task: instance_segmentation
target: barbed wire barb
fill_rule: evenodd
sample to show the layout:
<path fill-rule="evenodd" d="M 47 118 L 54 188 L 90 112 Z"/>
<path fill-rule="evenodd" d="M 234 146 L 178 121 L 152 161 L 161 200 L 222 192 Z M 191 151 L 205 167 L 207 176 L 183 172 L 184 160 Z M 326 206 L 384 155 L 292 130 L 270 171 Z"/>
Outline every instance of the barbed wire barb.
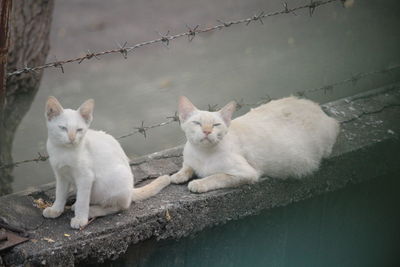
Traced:
<path fill-rule="evenodd" d="M 28 67 L 28 65 L 25 61 L 24 66 L 24 68 L 23 69 L 24 73 L 31 73 L 35 75 L 38 73 L 35 69 Z"/>
<path fill-rule="evenodd" d="M 97 59 L 97 60 L 101 60 L 100 59 L 97 54 L 92 52 L 88 49 L 86 55 L 80 59 L 81 60 L 77 63 L 80 64 L 86 59 L 89 60 L 93 58 L 93 57 Z"/>
<path fill-rule="evenodd" d="M 285 3 L 282 3 L 284 7 L 284 13 L 288 13 L 286 14 L 291 13 L 296 16 L 298 15 L 293 11 L 288 8 L 288 6 L 287 2 L 283 2 Z"/>
<path fill-rule="evenodd" d="M 188 40 L 190 43 L 194 38 L 197 32 L 196 31 L 200 25 L 197 25 L 193 28 L 192 28 L 187 25 L 186 26 L 188 29 L 188 34 L 187 32 Z"/>
<path fill-rule="evenodd" d="M 126 47 L 128 42 L 126 40 L 122 46 L 120 43 L 116 42 L 118 47 L 119 47 L 119 51 L 125 60 L 126 59 L 127 59 L 128 52 L 129 52 L 127 48 Z"/>
<path fill-rule="evenodd" d="M 147 137 L 147 132 L 146 134 L 147 129 L 148 128 L 144 126 L 144 122 L 143 120 L 140 127 L 135 127 L 135 128 L 138 132 L 139 133 L 143 135 L 146 140 Z"/>
<path fill-rule="evenodd" d="M 247 21 L 246 26 L 247 26 L 253 21 L 260 21 L 261 24 L 264 24 L 262 18 L 264 17 L 265 13 L 266 12 L 262 11 L 258 14 L 260 15 L 255 15 L 251 18 L 247 19 Z"/>
<path fill-rule="evenodd" d="M 210 112 L 215 112 L 219 110 L 219 108 L 218 104 L 208 104 L 207 110 Z"/>
<path fill-rule="evenodd" d="M 262 97 L 260 97 L 263 102 L 264 103 L 268 103 L 272 100 L 274 99 L 268 94 L 264 94 L 266 95 Z"/>
<path fill-rule="evenodd" d="M 238 102 L 235 98 L 236 108 L 236 110 L 240 110 L 242 108 L 246 105 L 243 98 L 241 98 Z"/>
<path fill-rule="evenodd" d="M 178 122 L 179 126 L 180 124 L 180 119 L 177 111 L 175 111 L 174 115 L 165 117 L 168 119 L 170 119 L 174 122 Z"/>
<path fill-rule="evenodd" d="M 38 71 L 32 68 L 29 68 L 27 63 L 25 61 L 24 66 L 24 72 L 27 73 L 31 74 L 31 77 L 37 82 L 39 82 L 38 73 Z"/>
<path fill-rule="evenodd" d="M 169 29 L 165 35 L 163 35 L 159 32 L 157 30 L 158 36 L 159 34 L 161 38 L 160 40 L 165 47 L 168 48 L 171 36 L 170 38 L 169 34 L 170 32 Z"/>
<path fill-rule="evenodd" d="M 58 60 L 56 56 L 54 56 L 55 62 L 54 60 L 53 66 L 56 68 L 60 68 L 62 73 L 64 74 L 65 73 L 64 71 L 63 64 L 59 61 Z"/>
<path fill-rule="evenodd" d="M 309 14 L 311 18 L 313 14 L 314 14 L 315 10 L 319 5 L 319 2 L 321 1 L 314 2 L 314 0 L 310 0 L 309 9 Z"/>
<path fill-rule="evenodd" d="M 233 22 L 227 22 L 229 23 L 220 20 L 218 19 L 217 18 L 217 22 L 221 23 L 220 28 L 226 27 L 226 28 L 231 26 L 232 24 L 233 26 Z"/>

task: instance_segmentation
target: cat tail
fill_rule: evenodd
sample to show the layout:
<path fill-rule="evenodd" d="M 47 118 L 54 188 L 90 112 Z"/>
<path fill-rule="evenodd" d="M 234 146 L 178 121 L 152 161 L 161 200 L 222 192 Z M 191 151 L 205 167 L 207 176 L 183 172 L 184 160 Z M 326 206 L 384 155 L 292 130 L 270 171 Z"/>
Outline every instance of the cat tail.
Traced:
<path fill-rule="evenodd" d="M 151 197 L 159 193 L 160 191 L 171 183 L 169 175 L 163 175 L 154 180 L 150 183 L 144 186 L 138 188 L 134 188 L 132 192 L 132 201 L 135 202 L 143 200 Z"/>

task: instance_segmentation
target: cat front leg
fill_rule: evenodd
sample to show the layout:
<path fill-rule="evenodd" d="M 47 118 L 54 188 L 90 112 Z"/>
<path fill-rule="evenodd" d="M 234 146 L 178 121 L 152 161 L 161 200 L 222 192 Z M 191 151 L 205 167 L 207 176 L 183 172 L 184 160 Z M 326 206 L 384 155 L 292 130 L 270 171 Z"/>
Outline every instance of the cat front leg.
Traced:
<path fill-rule="evenodd" d="M 55 201 L 51 207 L 47 207 L 47 208 L 43 210 L 43 216 L 47 218 L 55 218 L 59 216 L 63 213 L 66 202 L 67 201 L 68 193 L 70 185 L 70 181 L 64 177 L 60 176 L 57 172 L 55 172 L 56 180 L 56 197 Z"/>
<path fill-rule="evenodd" d="M 94 177 L 86 175 L 82 176 L 81 175 L 76 183 L 77 193 L 74 212 L 76 216 L 72 218 L 70 224 L 73 229 L 78 229 L 84 226 L 88 223 L 90 198 L 92 186 L 93 185 Z"/>
<path fill-rule="evenodd" d="M 194 170 L 189 166 L 185 164 L 183 164 L 182 168 L 176 173 L 171 176 L 171 182 L 175 184 L 178 184 L 183 183 L 187 181 L 193 176 L 194 172 Z"/>
<path fill-rule="evenodd" d="M 204 178 L 191 181 L 188 185 L 189 190 L 194 193 L 202 193 L 218 189 L 235 187 L 239 186 L 243 184 L 251 184 L 257 181 L 257 177 L 252 176 L 248 176 L 242 177 L 234 176 L 223 173 L 215 174 Z"/>

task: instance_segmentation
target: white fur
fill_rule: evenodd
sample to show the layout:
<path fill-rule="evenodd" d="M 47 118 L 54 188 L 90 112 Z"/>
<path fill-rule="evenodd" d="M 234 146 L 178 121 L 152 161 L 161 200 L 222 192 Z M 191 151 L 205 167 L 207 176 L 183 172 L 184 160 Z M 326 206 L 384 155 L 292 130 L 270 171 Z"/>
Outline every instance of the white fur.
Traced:
<path fill-rule="evenodd" d="M 327 116 L 316 103 L 309 100 L 289 97 L 273 101 L 253 109 L 248 113 L 229 122 L 233 111 L 231 103 L 218 112 L 209 112 L 196 109 L 187 98 L 181 96 L 179 111 L 180 109 L 181 126 L 188 140 L 185 146 L 183 154 L 184 158 L 183 169 L 171 177 L 171 182 L 180 183 L 187 181 L 194 173 L 205 178 L 192 181 L 188 186 L 192 192 L 205 192 L 220 188 L 237 186 L 244 183 L 253 183 L 258 181 L 261 176 L 284 178 L 290 177 L 299 178 L 309 174 L 318 169 L 321 159 L 329 156 L 339 131 L 339 125 L 337 121 Z M 221 125 L 211 127 L 211 132 L 208 136 L 209 140 L 205 139 L 204 128 L 217 123 Z"/>
<path fill-rule="evenodd" d="M 71 227 L 77 229 L 87 224 L 88 218 L 107 215 L 129 208 L 131 202 L 147 198 L 157 193 L 170 183 L 168 176 L 164 176 L 141 188 L 133 189 L 133 175 L 131 171 L 128 158 L 116 139 L 102 131 L 97 131 L 89 129 L 92 118 L 94 100 L 87 100 L 78 110 L 64 109 L 54 97 L 49 97 L 46 108 L 46 114 L 48 131 L 47 150 L 50 157 L 50 162 L 56 178 L 56 199 L 52 207 L 46 208 L 43 212 L 44 217 L 55 218 L 62 214 L 67 198 L 68 192 L 71 186 L 76 187 L 77 198 L 74 207 L 75 216 L 71 221 Z"/>

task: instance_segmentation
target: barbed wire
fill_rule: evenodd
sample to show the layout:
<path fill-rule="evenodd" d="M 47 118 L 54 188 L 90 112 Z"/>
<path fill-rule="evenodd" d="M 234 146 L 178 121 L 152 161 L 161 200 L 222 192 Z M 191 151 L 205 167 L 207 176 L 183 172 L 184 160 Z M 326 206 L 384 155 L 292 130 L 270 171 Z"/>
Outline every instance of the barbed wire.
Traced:
<path fill-rule="evenodd" d="M 379 74 L 392 74 L 393 70 L 400 69 L 400 64 L 377 70 L 366 72 L 359 73 L 351 76 L 351 77 L 320 87 L 307 90 L 298 91 L 294 94 L 301 97 L 305 97 L 309 93 L 313 93 L 321 91 L 325 94 L 333 91 L 337 87 L 351 82 L 354 87 L 358 81 L 367 77 Z M 163 127 L 170 124 L 175 123 L 180 123 L 179 119 L 178 112 L 175 112 L 172 116 L 167 116 L 165 121 L 149 125 L 146 125 L 144 120 L 142 120 L 140 126 L 134 127 L 135 130 L 115 138 L 119 140 L 138 134 L 140 134 L 147 138 L 147 131 L 156 128 Z M 236 100 L 237 106 L 237 111 L 244 107 L 255 107 L 269 102 L 275 99 L 267 94 L 259 99 L 261 100 L 254 103 L 245 103 L 244 99 Z M 48 160 L 49 156 L 38 153 L 38 157 L 32 159 L 19 161 L 3 165 L 0 165 L 0 169 L 10 168 L 19 166 L 21 164 L 35 162 L 43 162 Z M 370 112 L 363 112 L 359 117 L 355 117 L 343 122 L 344 123 L 352 121 L 360 118 L 365 115 L 369 115 L 377 112 L 376 111 Z M 216 104 L 208 104 L 207 109 L 209 111 L 215 111 L 219 110 L 219 106 Z M 386 109 L 387 107 L 382 108 Z"/>
<path fill-rule="evenodd" d="M 380 70 L 377 70 L 366 72 L 355 74 L 348 78 L 325 86 L 305 91 L 307 92 L 324 91 L 325 93 L 328 92 L 332 91 L 333 87 L 335 87 L 348 83 L 352 83 L 354 87 L 355 86 L 359 80 L 368 76 L 379 74 L 392 74 L 392 70 L 393 71 L 400 68 L 400 64 L 396 65 L 393 65 Z"/>
<path fill-rule="evenodd" d="M 352 122 L 356 120 L 360 120 L 361 118 L 365 116 L 379 113 L 389 108 L 400 107 L 400 104 L 389 104 L 385 105 L 376 110 L 370 111 L 366 111 L 362 110 L 360 114 L 354 115 L 350 118 L 346 120 L 340 121 L 340 124 L 346 124 Z"/>
<path fill-rule="evenodd" d="M 396 69 L 400 69 L 400 64 L 398 65 L 391 66 L 380 70 L 376 70 L 367 72 L 359 73 L 343 80 L 335 82 L 331 84 L 316 88 L 305 90 L 295 92 L 294 95 L 301 97 L 306 97 L 306 94 L 321 91 L 325 94 L 332 92 L 335 87 L 348 83 L 352 83 L 354 87 L 358 81 L 366 77 L 378 74 L 389 74 Z M 142 121 L 141 126 L 134 127 L 134 131 L 131 132 L 118 137 L 116 139 L 121 139 L 140 133 L 147 139 L 147 130 L 164 126 L 175 122 L 179 122 L 179 117 L 177 112 L 175 112 L 174 115 L 167 117 L 167 120 L 163 122 L 147 126 L 146 127 L 144 121 Z M 245 103 L 243 98 L 239 100 L 236 100 L 237 111 L 244 107 L 255 107 L 269 102 L 276 99 L 267 94 L 259 99 L 260 100 L 254 103 Z M 218 111 L 220 108 L 218 104 L 207 104 L 207 110 L 211 112 Z"/>
<path fill-rule="evenodd" d="M 21 164 L 34 162 L 38 163 L 39 162 L 43 162 L 48 160 L 49 158 L 49 156 L 44 154 L 42 154 L 39 152 L 38 151 L 38 155 L 36 158 L 25 160 L 14 162 L 8 164 L 0 165 L 0 169 L 5 169 L 10 168 L 17 167 Z"/>
<path fill-rule="evenodd" d="M 164 126 L 171 124 L 175 122 L 181 123 L 180 122 L 179 117 L 177 112 L 175 112 L 174 115 L 166 117 L 167 119 L 166 121 L 159 123 L 147 126 L 144 125 L 144 121 L 142 121 L 141 126 L 135 127 L 134 126 L 134 131 L 128 133 L 118 137 L 116 139 L 120 140 L 121 139 L 137 134 L 141 134 L 145 137 L 143 138 L 147 138 L 147 132 L 148 130 Z"/>
<path fill-rule="evenodd" d="M 109 54 L 121 54 L 125 60 L 127 58 L 129 53 L 141 47 L 160 43 L 167 47 L 168 47 L 171 41 L 181 38 L 187 37 L 188 41 L 191 42 L 197 34 L 217 31 L 235 25 L 243 24 L 248 25 L 252 22 L 259 22 L 264 25 L 263 19 L 269 17 L 280 15 L 291 14 L 296 15 L 295 11 L 306 9 L 309 9 L 309 16 L 313 15 L 317 7 L 339 1 L 344 5 L 347 0 L 331 0 L 319 1 L 312 0 L 307 4 L 291 8 L 289 8 L 287 2 L 283 2 L 283 8 L 282 10 L 269 13 L 262 11 L 257 14 L 247 18 L 229 21 L 216 20 L 220 23 L 213 26 L 201 29 L 199 24 L 193 27 L 186 25 L 187 31 L 173 35 L 169 35 L 170 31 L 164 34 L 157 32 L 160 38 L 155 39 L 135 44 L 129 47 L 127 41 L 122 45 L 117 42 L 117 48 L 112 49 L 100 52 L 91 52 L 89 49 L 84 56 L 82 56 L 65 60 L 57 60 L 57 58 L 53 61 L 40 66 L 28 67 L 26 64 L 24 68 L 7 73 L 7 78 L 25 73 L 34 73 L 47 68 L 59 68 L 63 74 L 65 71 L 64 66 L 65 64 L 77 62 L 79 64 L 86 60 L 89 60 L 94 58 L 99 60 L 103 56 Z"/>

